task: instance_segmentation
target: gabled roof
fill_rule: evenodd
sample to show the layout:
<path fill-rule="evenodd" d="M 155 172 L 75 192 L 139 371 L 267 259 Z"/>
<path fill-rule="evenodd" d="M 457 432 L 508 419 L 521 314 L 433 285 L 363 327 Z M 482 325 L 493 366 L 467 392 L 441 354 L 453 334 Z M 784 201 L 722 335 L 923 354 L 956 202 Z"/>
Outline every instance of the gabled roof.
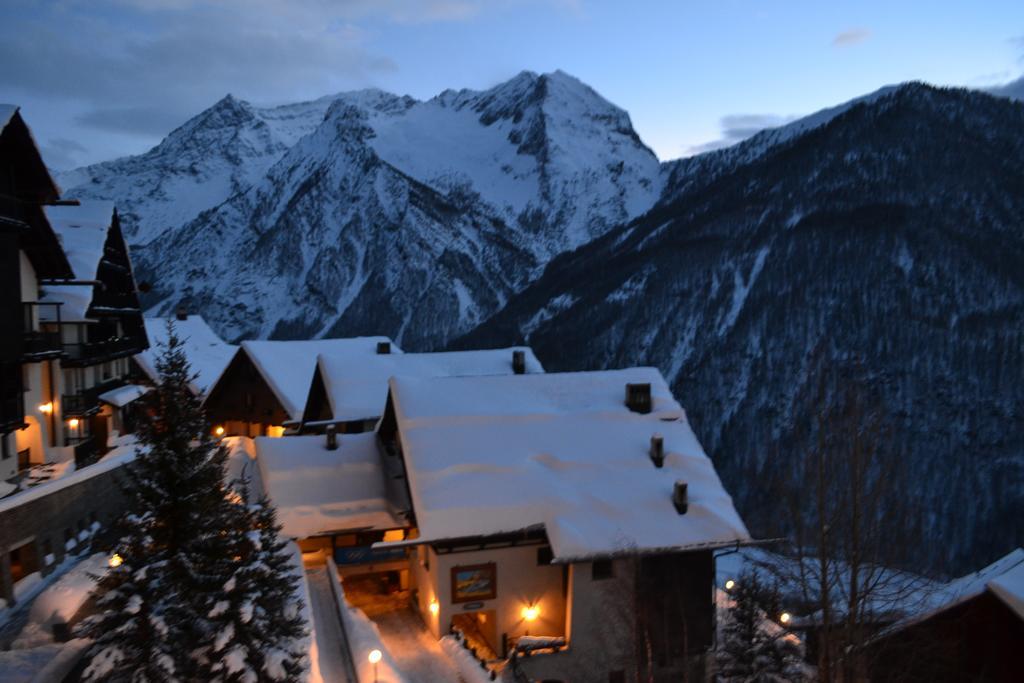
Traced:
<path fill-rule="evenodd" d="M 243 341 L 239 351 L 248 356 L 285 411 L 294 420 L 300 421 L 319 354 L 326 354 L 342 356 L 352 354 L 365 358 L 377 355 L 377 344 L 383 342 L 390 343 L 392 354 L 401 352 L 389 338 L 381 336 L 335 339 L 271 341 Z"/>
<path fill-rule="evenodd" d="M 198 394 L 203 394 L 216 382 L 239 347 L 222 341 L 200 315 L 189 315 L 185 321 L 173 320 L 175 332 L 184 343 L 184 350 L 190 364 L 192 372 L 198 375 L 193 385 L 193 390 Z M 167 341 L 167 318 L 144 318 L 145 327 L 150 346 L 147 350 L 135 356 L 136 361 L 152 382 L 157 382 L 156 360 Z"/>
<path fill-rule="evenodd" d="M 83 281 L 92 281 L 96 279 L 100 262 L 103 257 L 108 234 L 113 222 L 115 207 L 112 202 L 102 201 L 84 201 L 77 205 L 46 206 L 44 212 L 57 235 L 72 267 L 75 279 Z"/>
<path fill-rule="evenodd" d="M 881 632 L 876 640 L 881 640 L 904 629 L 924 621 L 976 598 L 987 592 L 994 594 L 1024 621 L 1024 549 L 1018 548 L 978 571 L 953 580 L 930 591 L 923 599 L 920 608 L 914 613 Z"/>
<path fill-rule="evenodd" d="M 17 105 L 9 104 L 0 104 L 0 136 L 7 137 L 24 157 L 25 167 L 20 170 L 21 188 L 24 198 L 40 202 L 53 202 L 59 198 L 59 190 L 48 171 L 29 128 L 23 119 Z"/>
<path fill-rule="evenodd" d="M 544 526 L 557 560 L 569 561 L 620 554 L 704 548 L 750 540 L 748 532 L 686 420 L 685 413 L 656 368 L 637 368 L 598 372 L 426 379 L 397 377 L 390 381 L 391 398 L 421 542 L 501 534 Z M 650 414 L 632 413 L 624 404 L 626 383 L 650 383 L 653 405 Z M 689 510 L 680 516 L 671 502 L 675 481 L 687 482 Z M 666 457 L 663 468 L 656 468 L 649 457 L 651 436 L 662 435 Z"/>
<path fill-rule="evenodd" d="M 386 493 L 386 481 L 377 447 L 375 433 L 340 435 L 338 450 L 326 450 L 324 436 L 292 436 L 281 438 L 259 437 L 254 439 L 256 463 L 262 488 L 275 505 L 284 536 L 302 538 L 334 532 L 361 530 L 383 530 L 407 527 L 407 523 L 396 515 L 389 504 Z"/>
<path fill-rule="evenodd" d="M 382 413 L 386 403 L 389 377 L 396 376 L 429 377 L 460 376 L 507 375 L 513 374 L 513 351 L 523 351 L 526 373 L 542 373 L 544 368 L 527 346 L 501 349 L 424 353 L 378 354 L 368 358 L 362 354 L 327 352 L 318 357 L 316 370 L 324 387 L 333 418 L 338 421 L 350 421 L 378 418 Z"/>

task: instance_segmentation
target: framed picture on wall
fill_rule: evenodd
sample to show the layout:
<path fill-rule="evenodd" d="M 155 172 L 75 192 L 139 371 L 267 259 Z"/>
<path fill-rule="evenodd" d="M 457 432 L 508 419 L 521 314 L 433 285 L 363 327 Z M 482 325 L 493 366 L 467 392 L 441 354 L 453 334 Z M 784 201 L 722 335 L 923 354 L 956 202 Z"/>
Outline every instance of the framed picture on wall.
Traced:
<path fill-rule="evenodd" d="M 496 598 L 496 566 L 493 562 L 483 564 L 456 566 L 451 569 L 451 588 L 452 602 L 456 603 L 463 602 L 490 600 Z"/>

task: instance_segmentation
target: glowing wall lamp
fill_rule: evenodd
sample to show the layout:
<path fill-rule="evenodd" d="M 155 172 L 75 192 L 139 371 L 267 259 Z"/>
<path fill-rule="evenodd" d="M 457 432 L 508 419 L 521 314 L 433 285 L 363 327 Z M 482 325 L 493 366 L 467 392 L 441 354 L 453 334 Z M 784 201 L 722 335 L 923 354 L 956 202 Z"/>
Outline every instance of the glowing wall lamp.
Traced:
<path fill-rule="evenodd" d="M 436 599 L 432 599 L 429 604 L 429 610 L 432 615 L 437 616 L 439 613 L 439 604 Z"/>
<path fill-rule="evenodd" d="M 46 402 L 38 406 L 38 410 L 42 413 L 50 415 L 53 411 L 53 402 Z"/>
<path fill-rule="evenodd" d="M 123 563 L 123 558 L 119 554 L 115 553 L 108 559 L 108 567 L 115 568 L 119 566 Z"/>
<path fill-rule="evenodd" d="M 217 426 L 216 426 L 214 430 L 214 434 L 218 437 L 220 437 L 224 435 L 225 431 L 224 427 L 219 425 Z"/>
<path fill-rule="evenodd" d="M 527 605 L 522 608 L 521 615 L 523 619 L 529 622 L 533 622 L 538 618 L 540 611 L 538 605 Z"/>
<path fill-rule="evenodd" d="M 792 617 L 790 613 L 786 612 L 781 612 L 779 619 L 782 624 L 787 624 L 790 622 Z"/>
<path fill-rule="evenodd" d="M 67 421 L 67 423 L 69 428 L 73 429 L 77 429 L 79 426 L 79 419 L 77 418 L 72 418 Z"/>

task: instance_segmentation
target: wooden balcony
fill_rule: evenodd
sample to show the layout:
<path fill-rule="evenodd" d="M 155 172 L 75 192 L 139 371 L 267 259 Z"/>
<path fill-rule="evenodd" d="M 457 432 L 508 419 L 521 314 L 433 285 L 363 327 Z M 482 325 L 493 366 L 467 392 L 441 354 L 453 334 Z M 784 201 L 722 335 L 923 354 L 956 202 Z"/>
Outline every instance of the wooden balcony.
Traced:
<path fill-rule="evenodd" d="M 63 349 L 65 356 L 63 365 L 67 367 L 78 367 L 96 364 L 142 352 L 145 348 L 142 340 L 132 337 L 113 337 L 106 340 L 76 343 L 65 343 Z"/>

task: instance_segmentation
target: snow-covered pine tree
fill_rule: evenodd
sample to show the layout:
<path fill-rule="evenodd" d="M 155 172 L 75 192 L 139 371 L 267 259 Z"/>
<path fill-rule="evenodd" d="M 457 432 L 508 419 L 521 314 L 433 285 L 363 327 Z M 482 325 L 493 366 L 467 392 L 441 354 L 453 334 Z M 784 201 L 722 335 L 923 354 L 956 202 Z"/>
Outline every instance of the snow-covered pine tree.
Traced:
<path fill-rule="evenodd" d="M 234 573 L 224 586 L 224 595 L 210 614 L 216 635 L 202 675 L 203 680 L 233 683 L 290 682 L 300 680 L 305 667 L 305 654 L 300 648 L 300 641 L 306 634 L 297 593 L 299 578 L 295 575 L 286 541 L 280 538 L 273 507 L 265 497 L 251 508 L 243 505 L 249 498 L 248 486 L 243 482 L 240 487 L 234 523 L 225 542 L 237 553 L 238 561 Z"/>
<path fill-rule="evenodd" d="M 777 589 L 762 583 L 753 572 L 744 572 L 738 579 L 730 595 L 733 603 L 726 611 L 723 620 L 722 639 L 717 658 L 720 680 L 724 683 L 791 683 L 802 680 L 800 654 L 796 645 L 786 638 L 786 630 L 768 618 L 767 614 L 777 614 L 780 601 Z"/>
<path fill-rule="evenodd" d="M 222 542 L 236 512 L 224 483 L 226 450 L 211 438 L 198 398 L 188 388 L 192 377 L 182 343 L 168 322 L 168 342 L 156 362 L 160 382 L 146 398 L 150 416 L 138 429 L 139 446 L 135 460 L 126 466 L 122 484 L 126 501 L 126 512 L 118 522 L 119 539 L 110 550 L 122 558 L 122 564 L 114 568 L 99 582 L 96 592 L 100 613 L 83 624 L 83 635 L 94 639 L 84 680 L 149 682 L 193 679 L 213 635 L 209 614 L 222 595 L 224 584 L 234 570 L 234 553 Z"/>

